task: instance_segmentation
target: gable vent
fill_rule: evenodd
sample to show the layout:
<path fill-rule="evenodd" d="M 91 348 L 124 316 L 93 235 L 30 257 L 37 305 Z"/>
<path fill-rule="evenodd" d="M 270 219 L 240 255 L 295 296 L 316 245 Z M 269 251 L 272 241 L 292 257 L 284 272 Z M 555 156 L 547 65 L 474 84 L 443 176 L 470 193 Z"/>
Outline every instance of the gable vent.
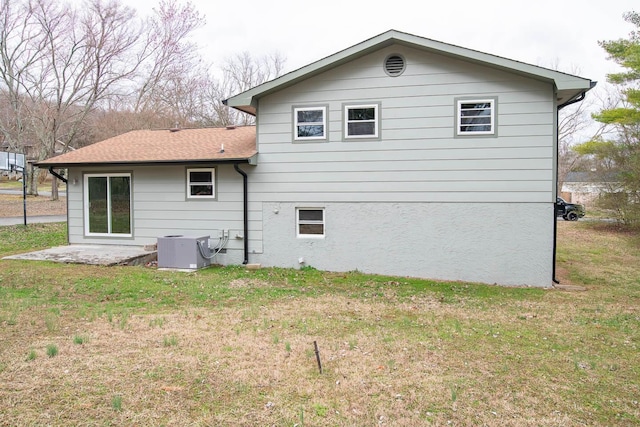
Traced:
<path fill-rule="evenodd" d="M 402 56 L 395 54 L 389 56 L 385 59 L 384 68 L 386 73 L 390 76 L 395 77 L 400 75 L 404 72 L 406 64 L 404 59 Z"/>

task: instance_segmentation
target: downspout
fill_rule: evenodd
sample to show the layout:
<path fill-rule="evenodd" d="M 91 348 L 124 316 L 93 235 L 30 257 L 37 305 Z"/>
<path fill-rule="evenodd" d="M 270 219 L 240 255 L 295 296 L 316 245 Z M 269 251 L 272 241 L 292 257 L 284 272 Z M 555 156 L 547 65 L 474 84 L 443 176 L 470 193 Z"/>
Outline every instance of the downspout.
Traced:
<path fill-rule="evenodd" d="M 48 170 L 51 174 L 65 183 L 65 184 L 68 183 L 68 180 L 61 175 L 54 171 L 53 166 L 50 166 Z"/>
<path fill-rule="evenodd" d="M 67 193 L 66 203 L 67 207 L 67 225 L 69 221 L 68 213 L 69 211 L 69 191 L 68 180 L 53 170 L 53 166 L 50 166 L 48 170 L 54 176 L 62 181 L 67 185 L 66 189 Z M 67 227 L 67 242 L 69 242 L 70 236 L 70 231 L 68 225 Z M 26 223 L 26 218 L 25 221 Z"/>
<path fill-rule="evenodd" d="M 246 173 L 240 169 L 238 163 L 234 163 L 234 168 L 238 173 L 242 175 L 243 179 L 243 224 L 244 228 L 243 231 L 244 237 L 243 241 L 244 247 L 244 258 L 243 263 L 244 265 L 248 264 L 248 177 Z"/>
<path fill-rule="evenodd" d="M 556 211 L 557 207 L 554 200 L 553 219 L 554 228 L 553 245 L 552 279 L 555 284 L 560 284 L 560 282 L 556 276 L 557 270 L 556 266 L 557 262 L 557 213 Z M 582 101 L 586 96 L 587 89 L 577 96 L 558 106 L 556 112 L 556 126 L 559 122 L 559 111 L 566 106 Z M 557 179 L 559 156 L 559 142 L 558 140 L 559 136 L 556 130 L 556 186 L 558 181 Z M 591 88 L 595 87 L 596 82 L 591 82 Z"/>
<path fill-rule="evenodd" d="M 558 174 L 559 160 L 559 139 L 558 130 L 556 130 L 556 181 L 555 179 L 556 188 L 554 192 L 556 193 L 556 198 L 553 202 L 553 247 L 552 254 L 553 252 L 552 271 L 552 281 L 556 284 L 560 284 L 560 281 L 556 278 L 557 250 L 557 229 L 558 225 L 557 214 L 557 207 L 556 202 L 558 194 L 557 193 Z M 559 127 L 559 111 L 563 106 L 558 106 L 556 110 L 556 126 Z"/>

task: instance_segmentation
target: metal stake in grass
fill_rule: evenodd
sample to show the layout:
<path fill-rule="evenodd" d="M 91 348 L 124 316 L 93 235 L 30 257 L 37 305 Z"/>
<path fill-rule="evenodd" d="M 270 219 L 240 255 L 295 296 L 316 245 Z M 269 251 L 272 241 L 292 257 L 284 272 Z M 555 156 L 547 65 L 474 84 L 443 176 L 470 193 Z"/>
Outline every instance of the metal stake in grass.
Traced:
<path fill-rule="evenodd" d="M 314 341 L 314 345 L 316 358 L 319 370 L 319 373 L 322 374 L 323 372 L 322 367 L 319 350 L 318 346 L 316 341 Z"/>

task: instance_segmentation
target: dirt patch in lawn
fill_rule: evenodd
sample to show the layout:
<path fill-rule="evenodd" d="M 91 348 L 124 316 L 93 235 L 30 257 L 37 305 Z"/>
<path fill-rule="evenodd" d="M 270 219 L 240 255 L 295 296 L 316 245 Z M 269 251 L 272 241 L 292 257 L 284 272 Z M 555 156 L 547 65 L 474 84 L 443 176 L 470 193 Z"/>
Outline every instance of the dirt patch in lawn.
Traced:
<path fill-rule="evenodd" d="M 66 197 L 60 197 L 59 200 L 52 200 L 47 196 L 27 196 L 26 200 L 27 216 L 58 215 L 66 215 L 67 207 Z M 0 217 L 15 217 L 22 216 L 24 211 L 23 198 L 21 195 L 0 194 Z"/>

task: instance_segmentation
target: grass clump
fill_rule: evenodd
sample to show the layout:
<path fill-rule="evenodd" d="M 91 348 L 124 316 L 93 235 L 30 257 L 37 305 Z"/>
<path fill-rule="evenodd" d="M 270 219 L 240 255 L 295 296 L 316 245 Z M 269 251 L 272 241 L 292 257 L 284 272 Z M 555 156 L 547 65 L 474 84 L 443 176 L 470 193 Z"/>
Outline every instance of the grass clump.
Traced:
<path fill-rule="evenodd" d="M 59 317 L 57 314 L 53 313 L 47 313 L 44 320 L 46 328 L 49 332 L 54 332 L 58 330 L 59 326 Z"/>
<path fill-rule="evenodd" d="M 51 358 L 57 356 L 59 352 L 57 345 L 53 344 L 48 344 L 46 348 L 46 352 L 47 356 Z"/>
<path fill-rule="evenodd" d="M 111 402 L 111 406 L 113 410 L 118 412 L 122 411 L 122 396 L 118 394 L 112 396 Z"/>
<path fill-rule="evenodd" d="M 86 343 L 87 343 L 88 340 L 86 336 L 80 335 L 74 335 L 73 339 L 73 343 L 77 345 L 82 345 Z"/>
<path fill-rule="evenodd" d="M 178 341 L 176 337 L 173 335 L 169 336 L 164 337 L 163 342 L 163 346 L 166 347 L 178 346 Z"/>
<path fill-rule="evenodd" d="M 329 408 L 325 405 L 321 404 L 313 404 L 313 408 L 316 415 L 319 417 L 325 418 L 329 412 Z"/>

